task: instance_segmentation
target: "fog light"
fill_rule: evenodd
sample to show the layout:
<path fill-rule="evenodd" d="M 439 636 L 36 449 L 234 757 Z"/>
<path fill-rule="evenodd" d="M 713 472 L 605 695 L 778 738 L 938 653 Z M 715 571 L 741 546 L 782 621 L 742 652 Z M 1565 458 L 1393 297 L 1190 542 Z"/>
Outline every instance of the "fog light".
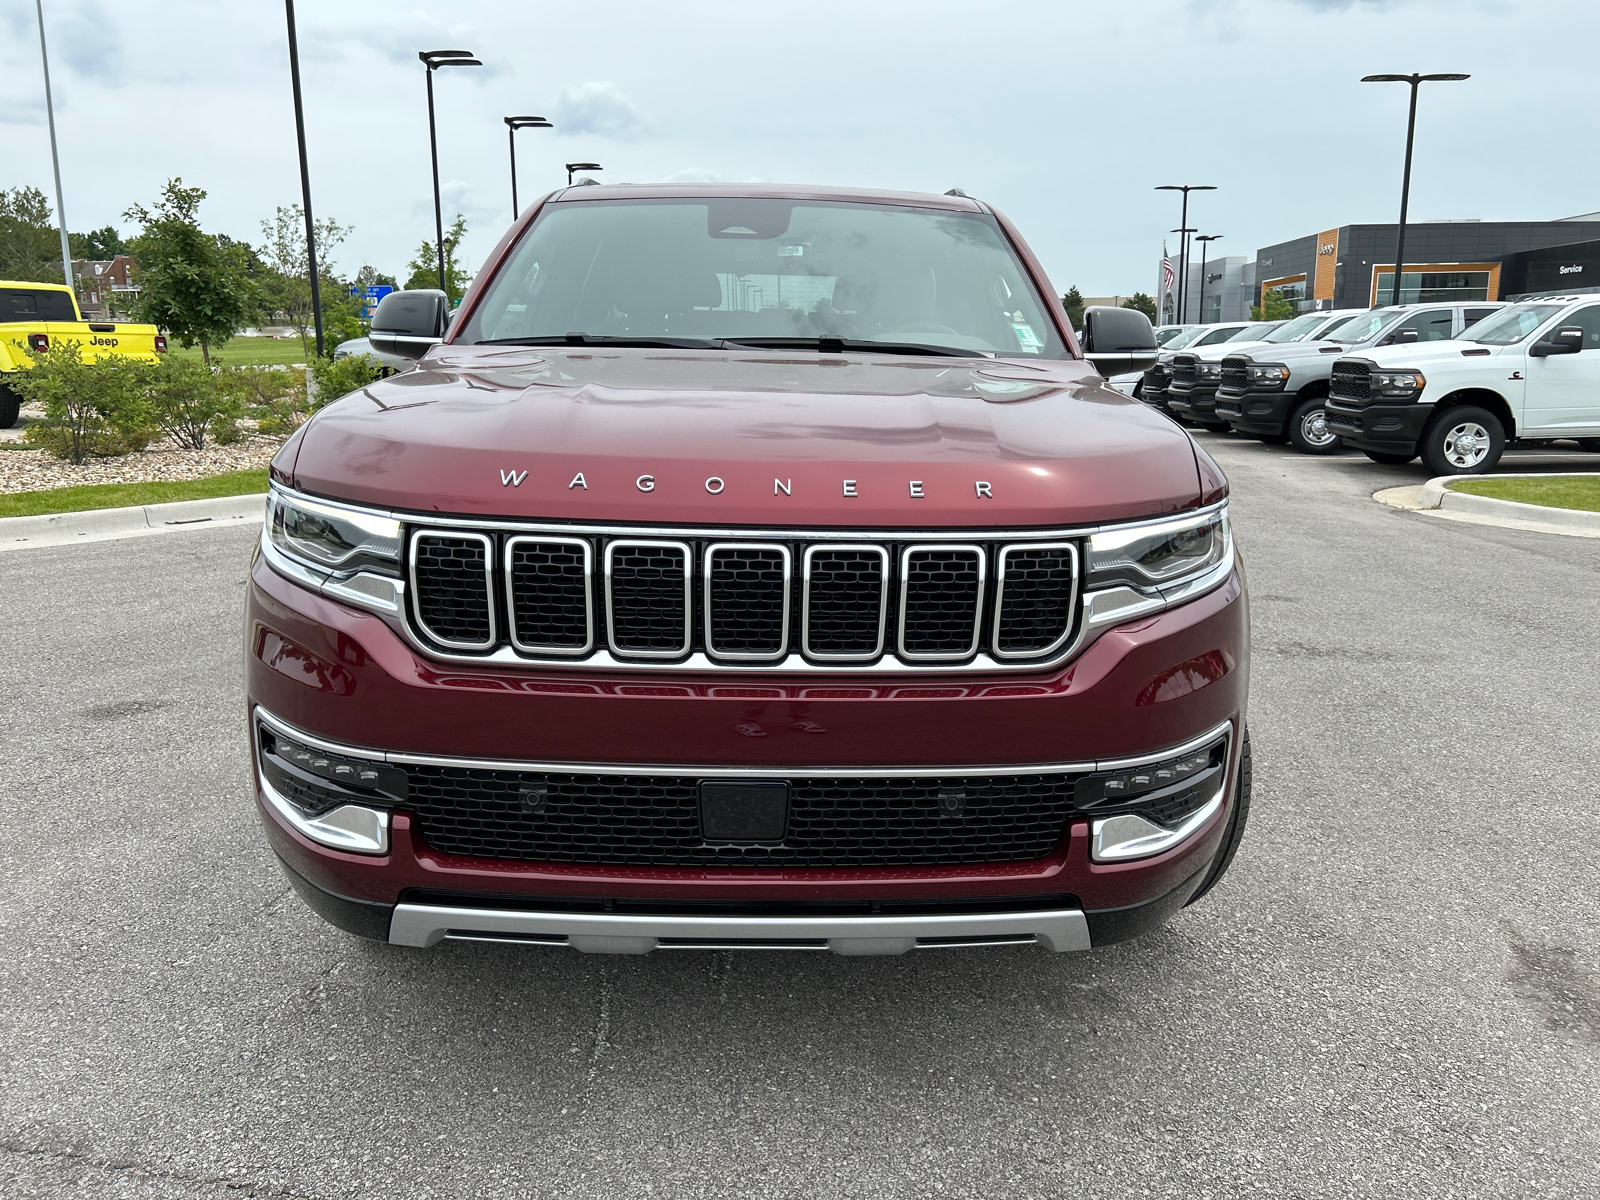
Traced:
<path fill-rule="evenodd" d="M 1091 859 L 1102 862 L 1130 860 L 1162 853 L 1191 836 L 1221 807 L 1226 790 L 1231 731 L 1212 738 L 1207 744 L 1156 763 L 1119 771 L 1096 773 L 1078 781 L 1076 800 L 1091 818 Z"/>

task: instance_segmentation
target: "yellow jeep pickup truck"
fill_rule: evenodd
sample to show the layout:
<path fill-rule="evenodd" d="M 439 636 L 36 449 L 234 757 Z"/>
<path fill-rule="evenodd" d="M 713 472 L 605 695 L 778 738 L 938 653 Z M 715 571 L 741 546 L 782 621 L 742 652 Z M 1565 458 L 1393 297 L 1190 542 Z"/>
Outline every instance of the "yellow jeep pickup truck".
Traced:
<path fill-rule="evenodd" d="M 0 428 L 11 428 L 18 419 L 21 398 L 9 385 L 16 372 L 33 367 L 32 354 L 47 350 L 53 341 L 76 342 L 85 360 L 117 355 L 153 361 L 166 349 L 166 340 L 155 325 L 114 322 L 84 322 L 71 290 L 62 284 L 0 281 Z"/>

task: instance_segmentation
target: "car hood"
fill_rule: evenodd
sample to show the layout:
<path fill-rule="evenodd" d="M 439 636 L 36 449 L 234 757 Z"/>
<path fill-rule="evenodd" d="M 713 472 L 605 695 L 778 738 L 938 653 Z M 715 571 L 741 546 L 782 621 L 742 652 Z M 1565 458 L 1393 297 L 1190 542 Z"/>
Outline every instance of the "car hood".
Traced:
<path fill-rule="evenodd" d="M 1323 340 L 1275 344 L 1259 344 L 1246 351 L 1253 361 L 1290 364 L 1325 359 L 1331 360 L 1343 354 L 1362 353 L 1358 346 L 1348 346 Z M 1337 353 L 1322 348 L 1337 347 Z"/>
<path fill-rule="evenodd" d="M 1268 344 L 1260 341 L 1247 341 L 1249 342 L 1222 343 L 1194 352 L 1198 361 L 1205 362 L 1219 362 L 1227 356 L 1243 351 L 1250 351 Z"/>
<path fill-rule="evenodd" d="M 1052 526 L 1160 515 L 1198 504 L 1201 484 L 1193 444 L 1180 428 L 1144 405 L 1111 389 L 1088 363 L 707 351 L 441 346 L 408 371 L 365 387 L 319 410 L 275 467 L 309 493 L 397 509 L 562 520 L 866 526 Z"/>
<path fill-rule="evenodd" d="M 1476 352 L 1464 358 L 1466 362 L 1498 356 L 1501 352 L 1517 347 L 1479 345 L 1475 342 L 1454 339 L 1441 341 L 1388 346 L 1355 353 L 1361 358 L 1386 367 L 1424 367 L 1428 364 L 1442 362 L 1460 362 L 1468 351 Z"/>

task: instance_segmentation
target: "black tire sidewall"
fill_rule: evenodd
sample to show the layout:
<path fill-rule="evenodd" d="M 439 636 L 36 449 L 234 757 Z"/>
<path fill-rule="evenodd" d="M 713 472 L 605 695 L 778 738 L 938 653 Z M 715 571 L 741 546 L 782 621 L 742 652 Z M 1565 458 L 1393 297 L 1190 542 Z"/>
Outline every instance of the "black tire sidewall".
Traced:
<path fill-rule="evenodd" d="M 4 382 L 0 380 L 0 429 L 8 429 L 14 427 L 17 422 L 20 413 L 21 397 Z"/>
<path fill-rule="evenodd" d="M 1404 465 L 1412 461 L 1416 458 L 1415 454 L 1407 456 L 1396 453 L 1373 451 L 1363 451 L 1371 461 L 1384 465 Z"/>
<path fill-rule="evenodd" d="M 1302 425 L 1307 411 L 1316 408 L 1325 408 L 1327 398 L 1318 396 L 1306 399 L 1297 404 L 1290 417 L 1287 428 L 1288 440 L 1299 452 L 1312 455 L 1322 455 L 1331 454 L 1342 448 L 1342 440 L 1336 437 L 1325 446 L 1320 447 L 1312 445 L 1302 435 Z"/>
<path fill-rule="evenodd" d="M 1464 405 L 1450 408 L 1436 414 L 1430 419 L 1421 439 L 1420 449 L 1423 461 L 1432 476 L 1483 474 L 1493 469 L 1498 463 L 1505 449 L 1505 430 L 1499 418 L 1489 411 L 1477 406 Z M 1463 470 L 1452 465 L 1444 456 L 1443 446 L 1444 438 L 1449 430 L 1468 420 L 1479 424 L 1490 434 L 1490 449 L 1484 459 L 1473 467 Z"/>

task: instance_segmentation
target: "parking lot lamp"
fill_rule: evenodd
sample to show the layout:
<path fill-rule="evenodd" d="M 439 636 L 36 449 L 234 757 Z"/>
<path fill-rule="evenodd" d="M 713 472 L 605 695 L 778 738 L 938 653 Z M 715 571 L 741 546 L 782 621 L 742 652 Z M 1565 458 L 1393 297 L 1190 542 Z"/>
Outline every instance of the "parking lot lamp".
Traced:
<path fill-rule="evenodd" d="M 506 116 L 504 120 L 508 128 L 508 136 L 510 151 L 510 165 L 513 202 L 513 221 L 519 212 L 517 185 L 517 174 L 515 158 L 515 132 L 522 128 L 553 128 L 553 124 L 541 116 Z"/>
<path fill-rule="evenodd" d="M 76 294 L 65 214 L 51 92 L 42 6 L 42 0 L 36 0 L 42 66 L 56 196 L 57 213 L 63 262 L 63 270 L 67 286 Z"/>
<path fill-rule="evenodd" d="M 1188 256 L 1188 234 L 1190 230 L 1184 229 L 1181 254 L 1182 270 L 1179 279 L 1179 294 L 1178 301 L 1179 323 L 1184 323 L 1186 318 L 1186 300 Z M 1215 185 L 1160 185 L 1154 190 L 1176 190 L 1183 194 L 1180 222 L 1180 227 L 1187 227 L 1187 205 L 1189 193 L 1193 191 L 1216 190 Z"/>
<path fill-rule="evenodd" d="M 1226 235 L 1198 235 L 1195 240 L 1202 244 L 1202 270 L 1200 276 L 1200 289 L 1199 302 L 1197 308 L 1197 319 L 1199 323 L 1204 324 L 1204 310 L 1205 290 L 1207 281 L 1205 271 L 1208 246 L 1209 242 L 1220 239 Z"/>
<path fill-rule="evenodd" d="M 1177 314 L 1177 323 L 1182 324 L 1186 322 L 1186 314 L 1184 309 L 1186 276 L 1187 272 L 1186 250 L 1180 248 L 1180 259 L 1184 274 L 1179 279 L 1179 292 Z M 1181 226 L 1168 232 L 1180 233 L 1180 247 L 1186 243 L 1189 234 L 1196 232 L 1194 227 Z"/>
<path fill-rule="evenodd" d="M 597 163 L 569 163 L 565 164 L 568 176 L 568 186 L 572 185 L 574 173 L 579 170 L 603 170 L 603 167 Z"/>
<path fill-rule="evenodd" d="M 1361 82 L 1404 82 L 1410 85 L 1410 98 L 1396 256 L 1390 304 L 1397 306 L 1400 302 L 1402 273 L 1404 262 L 1404 249 L 1418 89 L 1421 82 L 1442 81 L 1461 81 L 1471 78 L 1468 74 L 1451 73 L 1421 74 L 1414 73 L 1409 75 L 1391 74 L 1379 74 L 1363 77 Z"/>
<path fill-rule="evenodd" d="M 298 55 L 296 25 L 293 0 L 286 0 L 286 16 L 290 67 L 303 200 L 303 212 L 306 228 L 308 265 L 316 351 L 319 358 L 324 354 L 324 332 L 320 301 L 319 274 L 316 254 L 315 233 L 309 179 Z"/>
<path fill-rule="evenodd" d="M 443 247 L 442 208 L 439 179 L 432 74 L 436 68 L 444 66 L 483 66 L 468 50 L 435 50 L 420 52 L 418 56 L 426 68 L 428 113 L 433 186 L 436 220 L 436 245 L 439 286 L 448 296 L 449 290 L 447 282 Z"/>

